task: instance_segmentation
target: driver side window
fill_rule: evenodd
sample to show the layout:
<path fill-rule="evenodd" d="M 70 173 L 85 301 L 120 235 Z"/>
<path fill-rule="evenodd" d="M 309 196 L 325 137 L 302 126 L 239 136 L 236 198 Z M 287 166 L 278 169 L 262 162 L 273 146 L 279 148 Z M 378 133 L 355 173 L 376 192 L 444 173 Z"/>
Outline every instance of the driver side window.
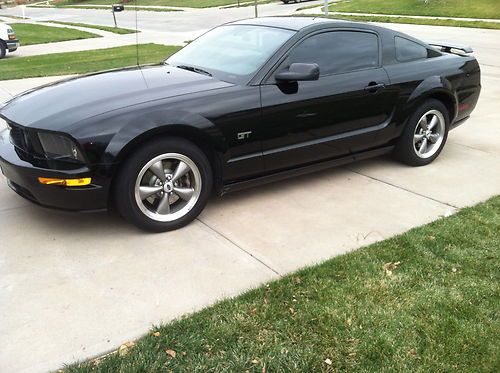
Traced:
<path fill-rule="evenodd" d="M 375 68 L 379 66 L 379 49 L 378 38 L 376 34 L 359 31 L 333 31 L 314 35 L 301 42 L 291 51 L 285 63 L 287 67 L 293 63 L 315 63 L 319 65 L 321 76 L 336 74 L 365 69 L 371 68 Z"/>

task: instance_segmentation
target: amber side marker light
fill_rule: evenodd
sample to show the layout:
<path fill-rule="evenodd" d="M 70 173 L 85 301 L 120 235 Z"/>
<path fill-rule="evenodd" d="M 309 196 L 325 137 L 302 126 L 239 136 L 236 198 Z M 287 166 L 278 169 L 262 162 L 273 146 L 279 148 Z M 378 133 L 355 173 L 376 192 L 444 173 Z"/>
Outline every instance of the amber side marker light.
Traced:
<path fill-rule="evenodd" d="M 38 180 L 41 184 L 48 185 L 56 185 L 70 187 L 77 187 L 89 185 L 91 184 L 91 178 L 68 179 L 65 179 L 47 178 L 39 177 Z"/>

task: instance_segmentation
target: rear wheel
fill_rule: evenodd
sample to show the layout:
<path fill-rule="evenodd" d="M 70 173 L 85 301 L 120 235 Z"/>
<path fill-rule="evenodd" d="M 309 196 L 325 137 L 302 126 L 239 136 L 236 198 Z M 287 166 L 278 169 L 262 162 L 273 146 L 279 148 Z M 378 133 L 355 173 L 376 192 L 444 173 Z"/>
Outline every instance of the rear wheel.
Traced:
<path fill-rule="evenodd" d="M 210 164 L 202 151 L 189 141 L 179 138 L 167 138 L 152 142 L 141 148 L 130 157 L 119 172 L 115 183 L 114 194 L 116 207 L 122 216 L 140 228 L 148 231 L 161 232 L 177 229 L 187 224 L 196 218 L 203 209 L 207 202 L 211 192 L 213 178 Z"/>
<path fill-rule="evenodd" d="M 395 153 L 396 158 L 405 163 L 412 166 L 421 166 L 429 164 L 438 157 L 446 142 L 448 134 L 449 124 L 449 115 L 447 109 L 443 103 L 434 99 L 430 99 L 423 104 L 410 118 L 405 129 L 396 146 Z"/>

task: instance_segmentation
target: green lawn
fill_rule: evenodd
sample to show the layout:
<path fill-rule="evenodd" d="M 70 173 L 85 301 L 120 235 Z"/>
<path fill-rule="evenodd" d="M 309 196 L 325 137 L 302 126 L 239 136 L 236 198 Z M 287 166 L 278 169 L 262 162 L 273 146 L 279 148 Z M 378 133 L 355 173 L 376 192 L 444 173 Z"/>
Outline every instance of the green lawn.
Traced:
<path fill-rule="evenodd" d="M 125 6 L 125 11 L 144 11 L 165 12 L 175 12 L 182 11 L 181 9 L 165 8 L 151 8 L 136 6 L 138 7 Z M 95 9 L 99 10 L 104 8 L 102 7 L 92 6 L 92 5 L 81 7 L 82 6 L 75 7 L 77 6 L 66 5 L 68 6 L 63 6 L 64 8 L 91 9 Z"/>
<path fill-rule="evenodd" d="M 384 14 L 416 15 L 433 16 L 443 16 L 473 18 L 500 18 L 500 0 L 428 0 L 427 4 L 422 0 L 342 0 L 341 2 L 331 5 L 329 10 L 343 12 L 377 13 Z"/>
<path fill-rule="evenodd" d="M 59 8 L 82 9 L 102 10 L 109 11 L 110 9 L 101 6 L 95 5 L 85 5 L 85 3 L 72 4 L 55 6 L 55 7 Z M 175 12 L 182 11 L 182 9 L 166 8 L 155 8 L 139 7 L 125 6 L 125 11 L 136 11 L 134 10 L 143 11 L 166 12 Z M 50 7 L 38 5 L 31 5 L 30 8 L 54 8 L 54 6 L 51 6 Z"/>
<path fill-rule="evenodd" d="M 39 44 L 63 41 L 83 39 L 101 37 L 98 35 L 83 31 L 67 28 L 53 27 L 49 26 L 20 23 L 12 23 L 11 25 L 22 45 L 28 45 Z"/>
<path fill-rule="evenodd" d="M 132 66 L 137 63 L 137 50 L 135 45 L 87 51 L 52 54 L 29 57 L 11 58 L 0 61 L 0 80 L 16 79 L 32 77 L 49 76 L 73 74 L 80 74 L 122 67 Z M 177 51 L 181 47 L 173 46 L 166 46 L 154 44 L 141 44 L 139 49 L 140 61 L 141 64 L 152 63 L 158 63 Z"/>
<path fill-rule="evenodd" d="M 303 270 L 238 297 L 220 302 L 216 305 L 163 326 L 157 327 L 120 354 L 112 354 L 105 358 L 67 367 L 66 372 L 343 372 L 500 372 L 500 195 L 487 202 L 395 237 L 330 260 L 320 265 Z"/>
<path fill-rule="evenodd" d="M 223 6 L 237 4 L 237 0 L 134 0 L 125 2 L 125 4 L 141 6 L 164 6 L 185 7 L 202 8 Z M 56 0 L 50 4 L 67 5 L 86 5 L 97 4 L 99 5 L 121 3 L 125 1 L 121 0 L 72 0 Z M 248 0 L 241 0 L 241 4 L 250 1 Z"/>
<path fill-rule="evenodd" d="M 110 32 L 118 34 L 127 34 L 136 33 L 136 30 L 121 28 L 117 27 L 117 28 L 113 27 L 97 25 L 81 23 L 66 22 L 56 21 L 48 21 L 48 22 L 57 24 L 73 26 L 80 27 L 91 28 Z"/>
<path fill-rule="evenodd" d="M 329 18 L 336 19 L 340 19 L 352 21 L 371 22 L 393 23 L 426 25 L 439 26 L 447 26 L 460 27 L 473 28 L 496 29 L 500 29 L 500 23 L 496 22 L 472 21 L 461 21 L 446 19 L 426 19 L 418 18 L 400 17 L 378 16 L 364 16 L 337 14 L 329 15 Z M 319 14 L 310 16 L 322 17 L 325 15 Z"/>

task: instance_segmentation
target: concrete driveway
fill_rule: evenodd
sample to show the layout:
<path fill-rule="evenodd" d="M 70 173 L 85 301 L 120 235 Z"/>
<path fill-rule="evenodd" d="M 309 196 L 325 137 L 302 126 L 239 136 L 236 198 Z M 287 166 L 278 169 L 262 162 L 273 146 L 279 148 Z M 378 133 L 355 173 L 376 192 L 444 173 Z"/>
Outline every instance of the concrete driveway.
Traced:
<path fill-rule="evenodd" d="M 500 115 L 498 111 L 500 92 L 499 31 L 404 25 L 386 25 L 425 39 L 444 39 L 473 45 L 483 68 L 483 93 L 471 120 L 451 133 L 443 154 L 432 164 L 423 168 L 410 168 L 383 157 L 261 187 L 212 200 L 199 219 L 184 229 L 166 234 L 146 234 L 107 214 L 72 214 L 43 209 L 26 202 L 8 189 L 4 179 L 0 182 L 0 372 L 38 372 L 57 369 L 62 364 L 104 353 L 146 332 L 151 325 L 164 322 L 295 270 L 388 237 L 454 212 L 459 208 L 474 204 L 500 192 Z M 0 82 L 0 96 L 8 96 L 53 78 Z"/>

